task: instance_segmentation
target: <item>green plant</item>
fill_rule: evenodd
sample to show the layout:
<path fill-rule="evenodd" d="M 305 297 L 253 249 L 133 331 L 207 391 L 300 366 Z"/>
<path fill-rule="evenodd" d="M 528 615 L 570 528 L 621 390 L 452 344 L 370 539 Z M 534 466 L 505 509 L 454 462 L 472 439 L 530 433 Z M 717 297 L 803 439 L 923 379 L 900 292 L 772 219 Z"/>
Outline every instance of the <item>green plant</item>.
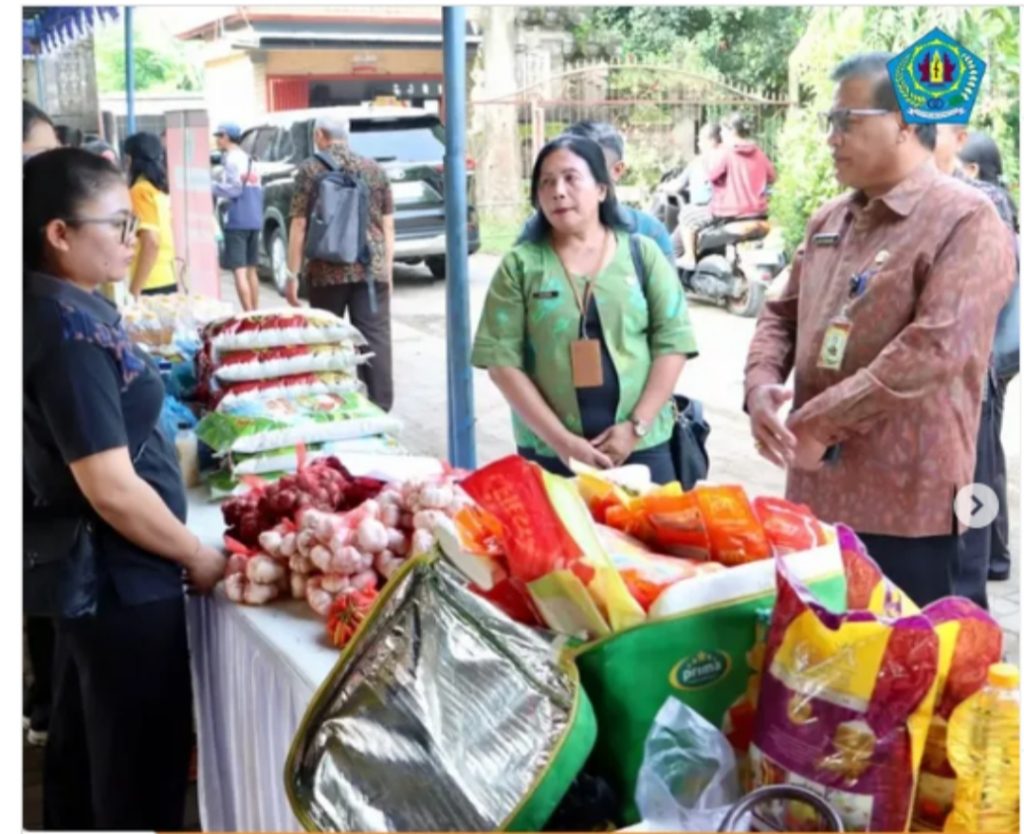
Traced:
<path fill-rule="evenodd" d="M 1019 176 L 1019 10 L 998 8 L 864 7 L 825 7 L 813 9 L 804 34 L 790 56 L 790 66 L 799 79 L 801 107 L 791 110 L 779 138 L 778 152 L 774 159 L 780 176 L 773 191 L 771 210 L 773 218 L 781 227 L 787 248 L 790 252 L 801 242 L 808 219 L 825 202 L 842 191 L 834 177 L 825 136 L 816 124 L 815 112 L 829 109 L 834 86 L 829 74 L 844 58 L 859 52 L 882 50 L 898 52 L 937 25 L 980 56 L 988 66 L 970 128 L 989 132 L 1001 148 L 1006 178 L 1015 190 Z"/>

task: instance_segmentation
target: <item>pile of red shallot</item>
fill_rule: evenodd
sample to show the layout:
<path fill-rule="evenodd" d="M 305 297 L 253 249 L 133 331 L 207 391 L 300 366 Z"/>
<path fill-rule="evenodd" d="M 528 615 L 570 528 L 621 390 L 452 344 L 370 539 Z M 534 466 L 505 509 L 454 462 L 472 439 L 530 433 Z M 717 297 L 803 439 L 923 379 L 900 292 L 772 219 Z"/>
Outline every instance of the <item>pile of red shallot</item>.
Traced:
<path fill-rule="evenodd" d="M 308 509 L 331 511 L 352 509 L 378 493 L 385 483 L 374 479 L 353 477 L 336 457 L 327 457 L 299 467 L 297 472 L 268 485 L 258 484 L 246 494 L 226 501 L 221 509 L 227 528 L 227 536 L 251 548 L 256 547 L 263 532 L 272 529 L 281 521 L 294 518 L 298 513 Z"/>
<path fill-rule="evenodd" d="M 317 503 L 307 503 L 258 534 L 255 548 L 226 537 L 231 554 L 224 579 L 229 600 L 259 606 L 285 595 L 305 600 L 320 617 L 326 618 L 347 596 L 358 595 L 361 600 L 378 589 L 407 559 L 428 552 L 434 545 L 437 526 L 450 523 L 456 512 L 473 502 L 457 487 L 453 473 L 432 479 L 385 485 L 379 492 L 348 511 L 338 512 L 323 508 Z"/>

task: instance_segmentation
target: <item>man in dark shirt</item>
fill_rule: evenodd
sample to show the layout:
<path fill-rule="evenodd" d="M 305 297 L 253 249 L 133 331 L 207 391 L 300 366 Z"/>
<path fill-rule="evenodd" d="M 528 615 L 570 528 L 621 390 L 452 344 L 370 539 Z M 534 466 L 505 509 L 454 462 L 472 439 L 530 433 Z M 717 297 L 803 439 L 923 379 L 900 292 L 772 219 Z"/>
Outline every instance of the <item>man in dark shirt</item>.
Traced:
<path fill-rule="evenodd" d="M 369 190 L 369 213 L 367 227 L 369 263 L 337 264 L 312 259 L 305 265 L 311 306 L 329 310 L 340 316 L 347 310 L 352 323 L 366 338 L 373 357 L 358 370 L 370 399 L 387 412 L 393 403 L 392 357 L 390 318 L 390 300 L 395 244 L 393 195 L 386 172 L 374 160 L 356 155 L 348 145 L 348 122 L 342 118 L 324 115 L 315 122 L 314 143 L 319 152 L 329 154 L 339 169 L 362 178 Z M 297 306 L 298 275 L 302 262 L 309 214 L 317 189 L 317 177 L 328 169 L 320 159 L 312 157 L 300 165 L 296 174 L 289 235 L 287 299 Z"/>
<path fill-rule="evenodd" d="M 991 525 L 969 529 L 960 539 L 959 570 L 965 594 L 981 605 L 987 606 L 986 581 L 1002 581 L 1009 578 L 1010 566 L 1005 455 L 1001 439 L 1003 404 L 1008 380 L 1000 380 L 992 367 L 983 400 L 977 441 L 975 482 L 993 489 L 999 502 L 999 513 Z M 977 188 L 992 202 L 1004 223 L 1012 234 L 1016 232 L 1015 210 L 1005 190 L 993 182 L 967 176 L 963 171 L 959 156 L 967 142 L 969 133 L 964 125 L 941 124 L 937 126 L 935 161 L 939 170 Z"/>

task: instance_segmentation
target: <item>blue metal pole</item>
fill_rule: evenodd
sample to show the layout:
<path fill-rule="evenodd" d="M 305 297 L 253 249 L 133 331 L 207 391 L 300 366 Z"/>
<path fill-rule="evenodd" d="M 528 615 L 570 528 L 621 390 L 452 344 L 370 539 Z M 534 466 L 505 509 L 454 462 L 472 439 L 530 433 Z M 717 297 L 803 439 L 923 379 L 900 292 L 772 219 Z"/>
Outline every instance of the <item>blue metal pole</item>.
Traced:
<path fill-rule="evenodd" d="M 37 96 L 38 104 L 39 108 L 45 112 L 47 108 L 46 97 L 45 79 L 43 63 L 43 54 L 40 46 L 35 52 L 35 66 L 36 74 Z"/>
<path fill-rule="evenodd" d="M 466 77 L 465 8 L 445 6 L 443 11 L 444 89 L 446 138 L 445 177 L 447 264 L 446 289 L 447 297 L 448 447 L 450 461 L 455 466 L 468 469 L 476 468 L 472 372 L 470 362 L 470 316 L 467 226 L 466 141 Z"/>
<path fill-rule="evenodd" d="M 124 16 L 125 60 L 126 121 L 126 129 L 129 136 L 136 132 L 135 109 L 135 81 L 133 23 L 133 10 L 132 6 L 126 6 Z"/>

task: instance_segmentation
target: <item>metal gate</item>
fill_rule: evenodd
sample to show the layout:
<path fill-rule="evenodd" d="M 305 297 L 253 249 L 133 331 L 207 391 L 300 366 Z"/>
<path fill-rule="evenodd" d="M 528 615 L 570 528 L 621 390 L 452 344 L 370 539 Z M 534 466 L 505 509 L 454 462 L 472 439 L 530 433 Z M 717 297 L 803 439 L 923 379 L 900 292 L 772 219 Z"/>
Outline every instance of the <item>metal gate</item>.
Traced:
<path fill-rule="evenodd" d="M 502 98 L 473 102 L 472 108 L 514 108 L 517 136 L 496 135 L 491 131 L 477 139 L 484 142 L 518 143 L 521 179 L 528 183 L 533 161 L 542 145 L 579 120 L 605 121 L 617 127 L 625 139 L 628 170 L 619 189 L 626 200 L 639 200 L 655 186 L 663 171 L 686 164 L 696 153 L 697 133 L 703 124 L 718 120 L 737 110 L 750 118 L 754 138 L 771 158 L 790 102 L 781 96 L 762 93 L 716 78 L 694 74 L 672 66 L 627 62 L 622 63 L 584 62 Z M 480 202 L 479 208 L 484 214 L 497 203 Z M 525 185 L 520 194 L 509 198 L 525 203 Z"/>

